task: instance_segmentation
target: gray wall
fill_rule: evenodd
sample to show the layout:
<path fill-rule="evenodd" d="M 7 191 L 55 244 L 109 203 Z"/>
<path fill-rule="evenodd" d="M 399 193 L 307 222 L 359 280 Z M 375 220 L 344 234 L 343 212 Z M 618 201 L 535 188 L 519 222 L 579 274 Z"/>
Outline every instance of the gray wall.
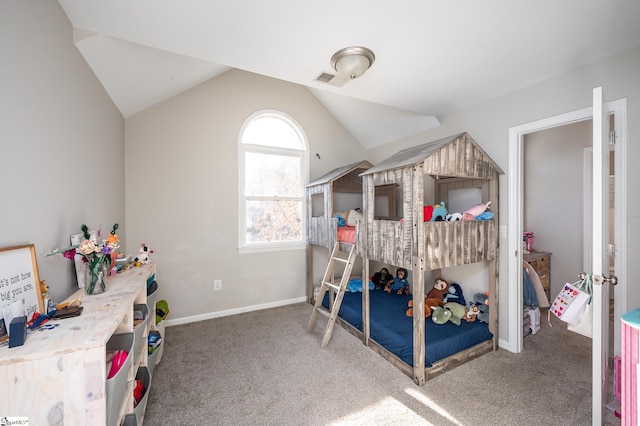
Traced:
<path fill-rule="evenodd" d="M 158 266 L 159 297 L 169 300 L 172 322 L 184 322 L 304 300 L 306 295 L 306 251 L 302 250 L 239 254 L 237 248 L 238 207 L 238 139 L 242 123 L 253 113 L 262 109 L 277 109 L 291 116 L 304 129 L 310 148 L 310 176 L 313 180 L 338 166 L 362 160 L 366 152 L 346 130 L 304 87 L 238 70 L 233 70 L 126 119 L 126 204 L 129 248 L 145 241 L 155 252 L 152 256 Z M 223 290 L 213 291 L 213 279 L 223 279 Z M 319 256 L 325 261 L 315 269 L 320 275 L 326 266 L 326 257 Z"/>
<path fill-rule="evenodd" d="M 43 258 L 50 250 L 70 245 L 69 236 L 80 231 L 83 222 L 95 229 L 101 227 L 108 232 L 116 221 L 124 225 L 119 236 L 126 237 L 124 202 L 124 120 L 72 42 L 72 28 L 67 18 L 56 1 L 33 2 L 3 1 L 0 5 L 0 124 L 0 195 L 0 247 L 35 243 L 40 278 L 47 280 L 53 300 L 60 300 L 77 289 L 73 262 L 61 257 Z"/>

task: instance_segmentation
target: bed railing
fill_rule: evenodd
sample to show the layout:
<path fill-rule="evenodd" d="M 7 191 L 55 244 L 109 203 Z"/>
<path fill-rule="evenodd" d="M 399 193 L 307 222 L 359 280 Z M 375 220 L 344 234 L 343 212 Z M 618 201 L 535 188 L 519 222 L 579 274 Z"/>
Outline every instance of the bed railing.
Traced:
<path fill-rule="evenodd" d="M 496 258 L 496 222 L 492 220 L 479 221 L 429 222 L 418 224 L 421 228 L 414 231 L 413 227 L 403 222 L 387 220 L 375 220 L 367 224 L 366 241 L 366 255 L 364 245 L 360 242 L 359 255 L 384 263 L 412 269 L 412 262 L 414 257 L 423 257 L 425 261 L 424 268 L 430 270 L 460 265 L 492 260 Z M 422 235 L 422 241 L 418 241 L 418 235 Z"/>
<path fill-rule="evenodd" d="M 328 248 L 332 248 L 335 244 L 337 232 L 337 218 L 331 218 L 327 219 L 324 215 L 319 217 L 313 217 L 309 218 L 307 239 L 309 244 Z"/>

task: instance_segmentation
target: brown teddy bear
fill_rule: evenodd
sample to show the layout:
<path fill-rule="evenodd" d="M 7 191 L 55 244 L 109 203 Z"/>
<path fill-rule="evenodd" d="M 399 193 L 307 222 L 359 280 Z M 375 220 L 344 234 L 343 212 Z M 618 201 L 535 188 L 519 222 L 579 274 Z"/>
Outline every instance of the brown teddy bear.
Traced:
<path fill-rule="evenodd" d="M 444 300 L 444 296 L 448 293 L 449 287 L 449 282 L 442 278 L 436 279 L 432 289 L 427 293 L 427 298 L 434 298 L 442 302 Z"/>
<path fill-rule="evenodd" d="M 444 306 L 444 302 L 441 300 L 436 299 L 438 298 L 433 298 L 425 297 L 424 312 L 425 310 L 425 318 L 430 317 L 432 309 L 436 306 Z M 413 317 L 413 299 L 408 301 L 408 308 L 405 314 L 409 317 Z"/>

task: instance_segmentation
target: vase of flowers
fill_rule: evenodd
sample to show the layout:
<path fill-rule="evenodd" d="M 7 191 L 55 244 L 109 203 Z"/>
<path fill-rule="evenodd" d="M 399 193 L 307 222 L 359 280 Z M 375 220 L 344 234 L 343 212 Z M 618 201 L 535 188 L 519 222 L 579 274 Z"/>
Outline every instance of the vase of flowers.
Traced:
<path fill-rule="evenodd" d="M 106 280 L 108 268 L 104 262 L 100 262 L 93 265 L 87 263 L 84 271 L 85 275 L 85 292 L 89 295 L 93 295 L 105 292 L 107 289 L 106 284 Z"/>
<path fill-rule="evenodd" d="M 119 245 L 119 240 L 116 234 L 119 225 L 116 223 L 107 238 L 100 243 L 92 239 L 87 226 L 83 224 L 81 228 L 84 238 L 79 244 L 52 251 L 48 256 L 61 254 L 66 258 L 73 259 L 77 255 L 81 255 L 82 259 L 86 266 L 85 273 L 85 292 L 90 295 L 102 293 L 106 291 L 106 278 L 114 256 Z"/>

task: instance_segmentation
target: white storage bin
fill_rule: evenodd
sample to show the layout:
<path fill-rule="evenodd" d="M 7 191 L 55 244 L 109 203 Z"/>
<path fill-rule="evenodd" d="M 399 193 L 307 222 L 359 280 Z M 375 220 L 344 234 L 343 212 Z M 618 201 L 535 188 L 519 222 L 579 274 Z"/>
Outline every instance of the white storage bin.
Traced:
<path fill-rule="evenodd" d="M 135 414 L 127 414 L 124 419 L 124 421 L 122 424 L 122 426 L 137 426 L 138 424 L 137 419 Z"/>
<path fill-rule="evenodd" d="M 153 373 L 155 366 L 157 363 L 159 355 L 162 349 L 162 347 L 164 343 L 162 335 L 158 330 L 153 330 L 149 333 L 151 334 L 158 334 L 160 337 L 160 345 L 157 347 L 155 349 L 152 353 L 148 355 L 148 366 L 150 374 L 153 378 Z"/>
<path fill-rule="evenodd" d="M 106 380 L 106 400 L 107 410 L 106 417 L 108 426 L 120 424 L 120 417 L 127 389 L 127 381 L 129 372 L 132 368 L 133 350 L 133 333 L 124 333 L 111 336 L 106 346 L 106 351 L 125 350 L 128 354 L 125 362 L 117 373 L 111 378 Z"/>
<path fill-rule="evenodd" d="M 143 316 L 143 321 L 138 324 L 134 329 L 134 339 L 133 343 L 134 347 L 134 360 L 139 360 L 142 350 L 147 348 L 146 330 L 149 317 L 149 310 L 147 304 L 135 304 L 134 307 L 134 311 L 138 311 L 142 312 Z"/>
<path fill-rule="evenodd" d="M 154 281 L 149 285 L 147 287 L 147 305 L 149 309 L 151 318 L 155 316 L 155 303 L 158 292 L 158 285 L 156 281 Z"/>
<path fill-rule="evenodd" d="M 151 382 L 151 378 L 148 367 L 140 367 L 136 375 L 136 379 L 140 379 L 145 389 L 143 397 L 134 409 L 134 413 L 138 421 L 138 423 L 142 423 L 142 421 L 146 407 L 147 402 L 150 389 Z M 134 383 L 134 389 L 135 387 L 135 381 Z"/>
<path fill-rule="evenodd" d="M 163 339 L 162 343 L 156 352 L 158 352 L 155 362 L 156 365 L 159 364 L 162 357 L 163 352 L 165 344 L 165 336 L 166 336 L 165 332 L 166 320 L 163 320 L 158 324 L 154 327 L 161 335 Z"/>

